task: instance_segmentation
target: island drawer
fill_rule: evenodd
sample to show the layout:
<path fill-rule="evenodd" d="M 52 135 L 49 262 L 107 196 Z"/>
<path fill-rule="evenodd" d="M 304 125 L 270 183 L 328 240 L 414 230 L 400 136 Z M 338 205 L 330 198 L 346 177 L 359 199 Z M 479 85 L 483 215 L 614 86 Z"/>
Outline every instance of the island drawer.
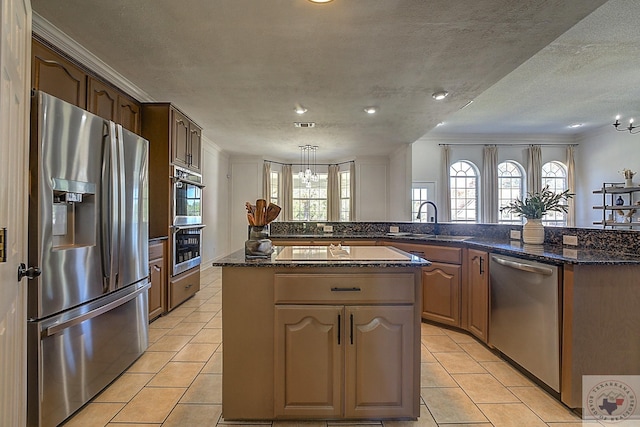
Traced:
<path fill-rule="evenodd" d="M 375 304 L 382 303 L 415 303 L 415 277 L 413 273 L 383 274 L 284 274 L 275 274 L 274 283 L 274 293 L 275 303 L 341 303 Z"/>

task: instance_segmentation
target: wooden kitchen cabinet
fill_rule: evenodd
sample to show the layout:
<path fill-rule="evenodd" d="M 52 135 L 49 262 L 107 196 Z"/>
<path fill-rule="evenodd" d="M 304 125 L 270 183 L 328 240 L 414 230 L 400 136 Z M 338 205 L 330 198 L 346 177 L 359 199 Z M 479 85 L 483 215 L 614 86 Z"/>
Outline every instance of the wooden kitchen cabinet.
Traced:
<path fill-rule="evenodd" d="M 463 249 L 458 247 L 399 242 L 388 242 L 389 245 L 424 258 L 432 262 L 431 266 L 422 268 L 422 318 L 448 325 L 459 327 L 463 326 L 462 299 L 461 295 L 463 272 Z"/>
<path fill-rule="evenodd" d="M 88 111 L 105 119 L 117 122 L 118 116 L 118 94 L 116 90 L 102 82 L 92 77 L 88 77 L 88 96 L 87 109 Z"/>
<path fill-rule="evenodd" d="M 275 417 L 285 416 L 307 418 L 316 417 L 340 417 L 342 410 L 342 394 L 343 390 L 342 367 L 344 341 L 343 332 L 344 306 L 318 306 L 308 305 L 290 306 L 282 305 L 275 308 L 275 359 L 277 364 L 275 370 Z"/>
<path fill-rule="evenodd" d="M 37 40 L 32 39 L 32 88 L 36 90 L 40 90 L 81 108 L 86 108 L 87 92 L 87 74 L 81 68 Z"/>
<path fill-rule="evenodd" d="M 414 331 L 413 306 L 347 306 L 345 318 L 345 334 L 354 336 L 352 342 L 350 336 L 345 336 L 345 416 L 353 419 L 370 418 L 379 418 L 387 416 L 406 417 L 411 416 L 414 403 L 411 398 L 414 381 L 412 365 L 414 351 L 413 338 Z M 349 321 L 349 331 L 346 326 Z"/>
<path fill-rule="evenodd" d="M 415 386 L 414 358 L 416 346 L 414 338 L 414 276 L 405 274 L 396 278 L 391 275 L 379 277 L 362 274 L 352 278 L 336 275 L 276 275 L 275 310 L 275 416 L 283 418 L 349 418 L 412 417 L 415 403 L 411 397 Z M 374 295 L 380 304 L 363 306 L 359 302 L 369 302 Z M 320 305 L 337 301 L 349 302 L 344 305 Z M 343 286 L 350 291 L 340 292 L 332 290 Z M 385 302 L 403 302 L 403 305 L 386 305 Z"/>
<path fill-rule="evenodd" d="M 114 122 L 120 124 L 125 128 L 139 135 L 141 128 L 140 104 L 128 97 L 123 93 L 99 80 L 90 76 L 88 79 L 88 93 L 87 110 L 101 117 Z"/>
<path fill-rule="evenodd" d="M 136 101 L 119 92 L 117 105 L 118 111 L 118 118 L 117 122 L 121 124 L 125 128 L 139 135 L 141 134 L 141 105 Z"/>
<path fill-rule="evenodd" d="M 420 415 L 420 314 L 416 302 L 420 300 L 420 269 L 415 267 L 329 267 L 313 266 L 257 268 L 250 267 L 222 267 L 223 339 L 226 354 L 223 363 L 223 411 L 227 420 L 308 419 L 410 419 Z"/>
<path fill-rule="evenodd" d="M 461 282 L 461 266 L 435 262 L 433 262 L 431 266 L 422 268 L 422 284 L 423 288 L 422 311 L 422 318 L 457 327 L 461 326 L 460 306 Z"/>
<path fill-rule="evenodd" d="M 155 241 L 149 243 L 149 272 L 151 285 L 148 292 L 149 318 L 149 322 L 166 312 L 166 300 L 167 288 L 166 283 L 167 277 L 166 270 L 165 241 Z"/>
<path fill-rule="evenodd" d="M 168 310 L 172 310 L 187 299 L 193 296 L 196 292 L 200 290 L 200 269 L 199 266 L 178 275 L 171 277 L 168 292 Z"/>
<path fill-rule="evenodd" d="M 172 162 L 177 165 L 182 166 L 197 172 L 201 172 L 201 128 L 182 113 L 175 109 L 171 109 L 172 124 L 173 128 L 172 133 Z"/>
<path fill-rule="evenodd" d="M 276 366 L 275 377 L 276 417 L 327 418 L 343 416 L 347 418 L 372 418 L 390 416 L 390 410 L 397 416 L 409 416 L 413 403 L 408 397 L 413 383 L 412 361 L 413 353 L 413 306 L 346 306 L 284 305 L 276 307 Z M 343 393 L 345 403 L 342 409 Z"/>
<path fill-rule="evenodd" d="M 40 90 L 86 110 L 101 117 L 123 125 L 123 127 L 139 135 L 141 127 L 140 104 L 124 93 L 67 59 L 63 56 L 34 38 L 32 44 L 32 89 Z"/>
<path fill-rule="evenodd" d="M 468 317 L 467 315 L 468 323 L 467 327 L 468 331 L 484 342 L 488 341 L 489 292 L 489 265 L 487 252 L 473 249 L 468 249 L 468 269 L 468 285 L 467 289 L 468 295 Z"/>

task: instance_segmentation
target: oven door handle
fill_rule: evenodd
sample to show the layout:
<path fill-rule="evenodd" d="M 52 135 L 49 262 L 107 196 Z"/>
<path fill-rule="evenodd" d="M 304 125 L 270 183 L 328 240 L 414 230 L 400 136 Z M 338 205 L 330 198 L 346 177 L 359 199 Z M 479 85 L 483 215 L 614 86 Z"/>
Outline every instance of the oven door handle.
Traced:
<path fill-rule="evenodd" d="M 172 225 L 171 228 L 172 228 L 174 233 L 180 231 L 180 230 L 197 229 L 201 229 L 207 226 L 203 224 L 199 224 L 197 225 L 184 225 L 186 226 L 178 225 Z"/>
<path fill-rule="evenodd" d="M 174 181 L 175 182 L 183 182 L 188 184 L 193 185 L 200 188 L 201 189 L 205 188 L 205 185 L 200 182 L 198 182 L 182 178 L 177 177 L 175 176 L 171 176 L 171 177 Z"/>

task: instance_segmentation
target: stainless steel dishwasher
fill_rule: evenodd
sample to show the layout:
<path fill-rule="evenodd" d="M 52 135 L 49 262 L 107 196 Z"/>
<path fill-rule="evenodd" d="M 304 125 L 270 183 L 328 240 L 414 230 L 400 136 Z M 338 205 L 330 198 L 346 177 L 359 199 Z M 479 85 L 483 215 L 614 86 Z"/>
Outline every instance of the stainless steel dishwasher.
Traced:
<path fill-rule="evenodd" d="M 490 258 L 490 313 L 489 344 L 556 391 L 560 392 L 560 325 L 559 268 L 553 265 L 500 255 L 492 254 Z"/>

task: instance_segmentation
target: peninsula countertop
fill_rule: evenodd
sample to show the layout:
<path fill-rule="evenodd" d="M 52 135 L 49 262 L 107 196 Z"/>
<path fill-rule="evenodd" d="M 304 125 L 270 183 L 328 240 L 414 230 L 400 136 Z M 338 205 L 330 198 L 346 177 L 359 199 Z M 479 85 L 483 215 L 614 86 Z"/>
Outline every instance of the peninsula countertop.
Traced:
<path fill-rule="evenodd" d="M 387 246 L 328 246 L 274 246 L 274 250 L 269 258 L 246 258 L 244 248 L 213 262 L 212 266 L 221 267 L 364 267 L 389 268 L 406 267 L 422 267 L 430 265 L 429 261 L 412 254 Z"/>
<path fill-rule="evenodd" d="M 556 264 L 611 265 L 640 265 L 640 258 L 638 254 L 591 249 L 553 244 L 533 245 L 525 244 L 518 240 L 510 240 L 479 236 L 431 235 L 427 234 L 395 233 L 323 233 L 319 234 L 275 234 L 269 237 L 273 240 L 307 240 L 332 242 L 340 242 L 344 245 L 348 245 L 349 240 L 379 240 L 394 241 L 418 244 L 443 245 L 451 245 L 474 248 L 496 253 Z"/>

